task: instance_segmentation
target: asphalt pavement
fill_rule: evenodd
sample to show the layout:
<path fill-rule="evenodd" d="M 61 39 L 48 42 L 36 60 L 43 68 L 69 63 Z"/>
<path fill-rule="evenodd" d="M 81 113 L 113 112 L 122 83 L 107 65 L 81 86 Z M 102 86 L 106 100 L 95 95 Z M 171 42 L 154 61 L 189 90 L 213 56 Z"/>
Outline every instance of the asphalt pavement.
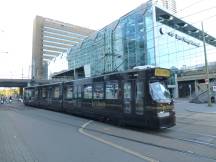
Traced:
<path fill-rule="evenodd" d="M 215 113 L 206 113 L 205 104 L 200 105 L 190 103 L 185 99 L 177 99 L 175 108 L 177 119 L 177 126 L 168 129 L 157 131 L 120 127 L 70 115 L 25 106 L 21 103 L 17 102 L 16 103 L 0 105 L 0 162 L 111 162 L 159 162 L 216 162 L 216 120 Z M 197 109 L 205 110 L 205 113 L 198 112 Z M 197 111 L 191 111 L 193 107 Z"/>
<path fill-rule="evenodd" d="M 19 103 L 14 104 L 8 104 L 0 105 L 0 162 L 108 162 L 112 161 L 121 162 L 121 161 L 128 162 L 145 162 L 150 161 L 141 158 L 138 156 L 113 147 L 96 140 L 92 139 L 84 134 L 80 133 L 79 129 L 90 120 L 82 118 L 45 110 L 26 107 Z"/>

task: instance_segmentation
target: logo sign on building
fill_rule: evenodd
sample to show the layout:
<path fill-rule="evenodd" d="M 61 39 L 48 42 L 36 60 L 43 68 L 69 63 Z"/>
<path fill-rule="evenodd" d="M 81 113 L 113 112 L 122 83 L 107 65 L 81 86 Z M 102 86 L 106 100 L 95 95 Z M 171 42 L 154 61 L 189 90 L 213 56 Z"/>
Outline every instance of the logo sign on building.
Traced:
<path fill-rule="evenodd" d="M 183 36 L 181 36 L 177 34 L 172 31 L 166 31 L 166 29 L 161 27 L 159 30 L 160 34 L 163 34 L 161 35 L 165 34 L 169 35 L 167 36 L 173 37 L 178 40 L 182 41 L 188 44 L 190 44 L 197 47 L 200 47 L 200 43 L 197 43 L 191 40 L 190 40 Z"/>

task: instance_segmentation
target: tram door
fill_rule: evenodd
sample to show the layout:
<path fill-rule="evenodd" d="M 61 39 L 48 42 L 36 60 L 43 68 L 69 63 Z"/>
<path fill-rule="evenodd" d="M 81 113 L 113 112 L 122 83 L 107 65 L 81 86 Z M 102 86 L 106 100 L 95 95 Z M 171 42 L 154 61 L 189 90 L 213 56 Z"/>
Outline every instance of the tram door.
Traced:
<path fill-rule="evenodd" d="M 48 97 L 47 101 L 48 107 L 50 107 L 52 103 L 52 87 L 48 87 Z"/>
<path fill-rule="evenodd" d="M 130 81 L 126 81 L 128 82 L 124 82 L 123 89 L 124 87 L 123 100 L 123 105 L 124 113 L 127 114 L 131 114 L 132 110 L 132 82 Z"/>
<path fill-rule="evenodd" d="M 143 115 L 144 113 L 144 84 L 142 83 L 145 83 L 141 80 L 136 80 L 135 85 L 135 111 L 136 115 Z"/>

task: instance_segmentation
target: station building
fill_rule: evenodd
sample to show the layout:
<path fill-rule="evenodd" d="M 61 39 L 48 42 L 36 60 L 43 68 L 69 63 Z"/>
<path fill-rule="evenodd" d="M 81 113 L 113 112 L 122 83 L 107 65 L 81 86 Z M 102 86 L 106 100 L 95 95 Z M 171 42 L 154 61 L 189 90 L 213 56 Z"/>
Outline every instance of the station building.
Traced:
<path fill-rule="evenodd" d="M 216 43 L 216 38 L 213 37 L 187 22 L 178 17 L 172 12 L 158 6 L 152 1 L 148 1 L 132 11 L 98 31 L 94 33 L 72 48 L 67 56 L 68 60 L 68 65 L 70 70 L 65 73 L 60 73 L 55 77 L 60 77 L 66 75 L 71 75 L 75 77 L 90 76 L 94 76 L 115 71 L 123 71 L 134 68 L 136 66 L 150 65 L 172 69 L 178 74 L 178 85 L 173 86 L 175 92 L 182 91 L 189 88 L 193 92 L 197 90 L 196 86 L 201 80 L 205 79 L 205 75 L 197 78 L 191 78 L 191 76 L 185 79 L 184 72 L 198 70 L 204 66 L 205 62 L 203 47 L 203 38 L 205 38 L 206 43 L 208 60 L 212 62 L 216 62 L 216 58 L 214 54 Z M 187 96 L 188 92 L 181 97 Z M 215 78 L 213 74 L 211 78 Z"/>

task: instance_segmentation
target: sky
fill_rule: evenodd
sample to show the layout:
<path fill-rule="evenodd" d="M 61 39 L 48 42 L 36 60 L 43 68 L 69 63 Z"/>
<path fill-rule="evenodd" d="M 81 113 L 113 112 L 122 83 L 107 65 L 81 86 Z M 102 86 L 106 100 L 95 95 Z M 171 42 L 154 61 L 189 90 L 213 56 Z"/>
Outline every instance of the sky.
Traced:
<path fill-rule="evenodd" d="M 97 30 L 102 28 L 137 7 L 141 4 L 146 2 L 146 0 L 90 0 L 92 1 L 84 0 L 9 0 L 1 1 L 0 12 L 0 78 L 30 78 L 31 76 L 32 39 L 33 21 L 36 15 L 38 15 L 65 22 Z M 203 21 L 205 30 L 208 34 L 216 37 L 215 25 L 216 15 L 216 0 L 176 0 L 177 6 L 178 16 L 198 27 L 200 27 L 201 21 Z"/>

